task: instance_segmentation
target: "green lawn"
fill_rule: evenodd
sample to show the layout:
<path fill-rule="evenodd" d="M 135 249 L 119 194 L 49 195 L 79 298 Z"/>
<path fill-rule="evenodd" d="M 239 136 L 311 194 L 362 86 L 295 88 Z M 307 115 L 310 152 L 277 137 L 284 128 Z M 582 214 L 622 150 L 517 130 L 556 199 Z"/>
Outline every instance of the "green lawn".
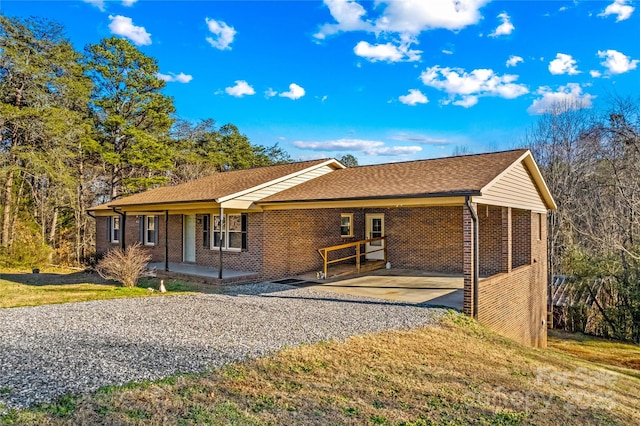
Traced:
<path fill-rule="evenodd" d="M 0 308 L 4 308 L 85 301 L 133 297 L 141 297 L 162 295 L 157 290 L 159 285 L 159 279 L 142 279 L 136 288 L 124 288 L 113 282 L 104 280 L 97 275 L 81 271 L 63 268 L 49 268 L 43 270 L 38 274 L 33 274 L 32 271 L 0 269 Z M 192 287 L 180 281 L 167 280 L 165 284 L 169 294 L 192 291 Z M 150 292 L 149 287 L 157 291 Z"/>
<path fill-rule="evenodd" d="M 524 424 L 555 425 L 640 424 L 640 382 L 637 368 L 625 362 L 625 368 L 619 365 L 619 357 L 606 355 L 613 342 L 553 334 L 549 349 L 527 348 L 496 335 L 462 315 L 451 314 L 438 326 L 352 337 L 344 342 L 326 342 L 301 346 L 281 351 L 272 356 L 232 365 L 203 374 L 179 375 L 159 381 L 104 388 L 93 395 L 61 398 L 57 403 L 19 412 L 14 410 L 0 420 L 6 424 L 150 424 L 272 425 L 287 424 L 368 424 L 372 425 L 491 424 L 501 425 Z M 639 346 L 620 344 L 620 357 L 637 359 L 640 355 Z M 590 347 L 588 357 L 576 350 L 585 344 Z M 599 352 L 605 354 L 594 363 L 590 359 Z"/>

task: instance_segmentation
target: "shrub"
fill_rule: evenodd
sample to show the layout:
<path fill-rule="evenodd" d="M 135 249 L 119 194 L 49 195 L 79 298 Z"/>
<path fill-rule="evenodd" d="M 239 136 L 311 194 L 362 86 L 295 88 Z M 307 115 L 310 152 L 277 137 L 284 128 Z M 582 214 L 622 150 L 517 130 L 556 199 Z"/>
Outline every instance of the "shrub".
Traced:
<path fill-rule="evenodd" d="M 32 268 L 41 267 L 48 263 L 52 252 L 51 248 L 42 242 L 42 238 L 35 225 L 18 221 L 14 231 L 14 240 L 10 247 L 0 247 L 0 266 L 7 267 L 23 267 Z"/>
<path fill-rule="evenodd" d="M 128 247 L 124 250 L 118 248 L 110 250 L 99 262 L 96 267 L 96 270 L 101 277 L 119 282 L 125 287 L 135 287 L 140 277 L 151 257 L 138 242 Z"/>

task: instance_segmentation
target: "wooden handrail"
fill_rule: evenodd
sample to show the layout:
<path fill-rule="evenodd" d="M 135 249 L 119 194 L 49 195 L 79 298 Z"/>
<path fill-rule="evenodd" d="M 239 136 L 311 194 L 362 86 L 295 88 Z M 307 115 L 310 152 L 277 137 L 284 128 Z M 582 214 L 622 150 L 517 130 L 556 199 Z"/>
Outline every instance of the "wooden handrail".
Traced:
<path fill-rule="evenodd" d="M 361 267 L 361 256 L 377 252 L 384 251 L 384 263 L 387 264 L 387 251 L 386 236 L 381 237 L 377 237 L 328 247 L 321 248 L 317 250 L 323 259 L 323 271 L 325 279 L 327 276 L 328 265 L 351 259 L 356 259 L 356 269 L 359 274 Z M 329 253 L 334 251 L 352 248 L 350 247 L 355 247 L 357 252 L 353 255 L 350 255 L 335 259 L 329 261 Z M 366 250 L 362 251 L 360 247 L 364 244 L 375 242 L 376 241 L 382 241 L 381 248 L 367 251 Z"/>

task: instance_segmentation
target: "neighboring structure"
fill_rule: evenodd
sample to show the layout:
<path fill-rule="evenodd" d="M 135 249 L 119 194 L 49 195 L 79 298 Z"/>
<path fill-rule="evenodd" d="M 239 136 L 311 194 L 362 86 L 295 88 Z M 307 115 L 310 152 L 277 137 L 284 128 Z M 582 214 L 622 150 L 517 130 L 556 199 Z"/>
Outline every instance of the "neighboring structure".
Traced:
<path fill-rule="evenodd" d="M 251 274 L 234 278 L 247 281 L 274 279 L 323 269 L 323 258 L 317 253 L 321 248 L 370 239 L 363 247 L 362 258 L 374 261 L 384 256 L 394 267 L 441 273 L 464 275 L 464 312 L 502 334 L 529 345 L 546 346 L 547 255 L 546 214 L 555 204 L 529 151 L 515 150 L 495 153 L 346 168 L 335 160 L 320 160 L 220 173 L 176 186 L 159 188 L 110 202 L 92 209 L 96 217 L 98 253 L 103 253 L 112 247 L 141 241 L 147 247 L 154 260 L 164 262 L 166 269 L 175 262 L 217 267 L 224 283 L 223 270 L 246 271 Z"/>

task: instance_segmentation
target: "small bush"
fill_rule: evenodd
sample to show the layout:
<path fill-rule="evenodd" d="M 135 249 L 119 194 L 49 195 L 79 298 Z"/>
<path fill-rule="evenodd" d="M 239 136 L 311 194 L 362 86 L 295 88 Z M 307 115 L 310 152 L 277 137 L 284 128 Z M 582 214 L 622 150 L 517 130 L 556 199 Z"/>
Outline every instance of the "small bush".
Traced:
<path fill-rule="evenodd" d="M 110 250 L 99 262 L 96 267 L 96 270 L 101 277 L 119 282 L 125 287 L 135 287 L 140 277 L 151 257 L 139 243 L 127 247 L 124 251 L 120 248 Z"/>

